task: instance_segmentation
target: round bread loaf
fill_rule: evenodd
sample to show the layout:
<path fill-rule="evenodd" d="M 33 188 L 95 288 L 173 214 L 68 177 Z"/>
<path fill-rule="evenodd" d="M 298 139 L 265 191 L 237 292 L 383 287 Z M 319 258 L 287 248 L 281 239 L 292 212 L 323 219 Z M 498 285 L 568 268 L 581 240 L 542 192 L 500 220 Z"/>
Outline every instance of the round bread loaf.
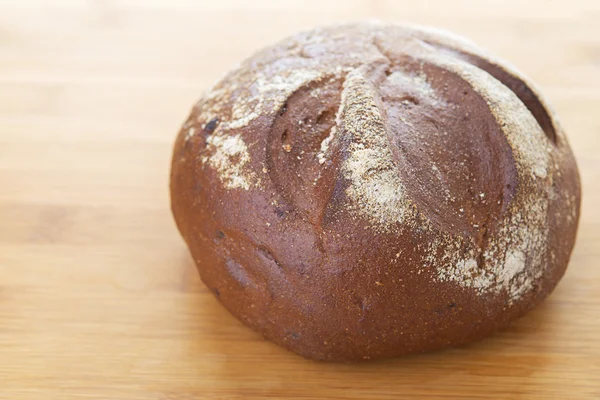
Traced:
<path fill-rule="evenodd" d="M 564 273 L 575 241 L 580 205 L 580 185 L 576 164 L 563 131 L 551 110 L 529 80 L 464 39 L 431 28 L 376 23 L 359 23 L 312 30 L 293 36 L 250 57 L 209 90 L 195 106 L 175 142 L 171 178 L 172 209 L 177 225 L 190 249 L 203 281 L 232 314 L 273 342 L 311 359 L 343 361 L 383 358 L 467 343 L 484 337 L 527 312 L 550 293 Z"/>

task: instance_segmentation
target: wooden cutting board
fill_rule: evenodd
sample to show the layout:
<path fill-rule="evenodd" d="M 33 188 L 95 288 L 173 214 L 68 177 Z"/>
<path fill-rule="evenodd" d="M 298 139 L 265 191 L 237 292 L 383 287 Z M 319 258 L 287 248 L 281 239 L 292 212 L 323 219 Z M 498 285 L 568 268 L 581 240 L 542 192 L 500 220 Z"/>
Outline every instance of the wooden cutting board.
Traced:
<path fill-rule="evenodd" d="M 247 1 L 23 0 L 0 2 L 0 399 L 87 399 L 158 400 L 292 398 L 311 399 L 483 398 L 600 399 L 600 22 L 599 0 L 517 0 L 489 1 L 445 0 L 395 1 L 341 0 Z M 584 187 L 584 202 L 578 240 L 567 275 L 547 302 L 500 334 L 470 346 L 401 359 L 357 365 L 321 364 L 307 361 L 263 340 L 228 314 L 199 281 L 190 257 L 171 220 L 167 190 L 171 145 L 180 124 L 199 95 L 228 68 L 261 47 L 307 26 L 373 17 L 435 25 L 462 33 L 518 66 L 541 86 L 561 118 L 579 161 Z"/>

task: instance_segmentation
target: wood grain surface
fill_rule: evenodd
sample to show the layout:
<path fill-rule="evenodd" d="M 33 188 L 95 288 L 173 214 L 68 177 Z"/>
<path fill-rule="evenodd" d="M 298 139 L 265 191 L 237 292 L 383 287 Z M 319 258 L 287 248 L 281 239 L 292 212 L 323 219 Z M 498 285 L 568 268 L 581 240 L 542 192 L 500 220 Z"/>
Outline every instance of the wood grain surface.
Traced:
<path fill-rule="evenodd" d="M 395 1 L 348 0 L 242 1 L 76 0 L 0 1 L 0 399 L 89 399 L 158 400 L 292 398 L 311 399 L 483 398 L 496 399 L 600 399 L 600 22 L 600 0 L 495 0 L 491 1 L 443 0 Z M 176 133 L 196 98 L 227 69 L 256 50 L 298 30 L 325 23 L 374 17 L 434 25 L 462 33 L 520 68 L 537 82 L 560 115 L 580 164 L 584 190 L 583 211 L 577 243 L 568 272 L 554 293 L 537 309 L 496 336 L 470 346 L 400 359 L 357 365 L 322 364 L 308 361 L 268 343 L 228 314 L 201 283 L 170 215 L 167 189 L 171 146 Z"/>

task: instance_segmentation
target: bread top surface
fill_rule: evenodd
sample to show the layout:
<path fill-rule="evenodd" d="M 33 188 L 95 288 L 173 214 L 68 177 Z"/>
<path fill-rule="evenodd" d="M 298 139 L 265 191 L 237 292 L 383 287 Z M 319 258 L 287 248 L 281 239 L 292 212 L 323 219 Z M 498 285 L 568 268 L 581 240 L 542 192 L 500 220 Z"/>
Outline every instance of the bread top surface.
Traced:
<path fill-rule="evenodd" d="M 420 27 L 372 22 L 317 29 L 294 36 L 250 57 L 209 90 L 195 106 L 177 141 L 172 175 L 188 174 L 187 187 L 179 196 L 176 218 L 188 243 L 200 234 L 208 244 L 214 232 L 229 229 L 238 239 L 226 253 L 247 252 L 246 244 L 259 249 L 257 257 L 279 265 L 269 278 L 263 270 L 246 273 L 241 279 L 277 281 L 288 288 L 297 276 L 335 276 L 358 269 L 372 269 L 364 275 L 383 287 L 388 268 L 403 270 L 401 274 L 422 275 L 422 279 L 455 284 L 478 295 L 499 296 L 507 307 L 540 287 L 544 273 L 562 275 L 573 245 L 579 213 L 580 192 L 577 169 L 563 131 L 554 115 L 532 83 L 515 70 L 466 41 L 448 33 Z M 201 228 L 193 215 L 203 215 Z"/>

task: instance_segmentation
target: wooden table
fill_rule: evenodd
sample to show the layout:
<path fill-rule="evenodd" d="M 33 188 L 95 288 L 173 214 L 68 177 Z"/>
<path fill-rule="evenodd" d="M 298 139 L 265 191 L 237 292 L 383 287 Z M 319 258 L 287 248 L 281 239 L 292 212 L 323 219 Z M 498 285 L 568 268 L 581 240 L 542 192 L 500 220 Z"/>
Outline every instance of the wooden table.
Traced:
<path fill-rule="evenodd" d="M 338 0 L 253 1 L 65 0 L 0 1 L 0 399 L 85 399 L 162 400 L 288 398 L 316 399 L 479 398 L 600 399 L 600 4 L 599 0 L 398 1 Z M 578 240 L 569 271 L 547 302 L 500 334 L 471 346 L 401 359 L 358 365 L 321 364 L 307 361 L 263 340 L 228 314 L 201 283 L 170 215 L 167 191 L 171 145 L 180 124 L 201 92 L 230 66 L 258 48 L 306 27 L 343 20 L 375 17 L 436 25 L 465 35 L 517 65 L 539 83 L 561 117 L 579 161 L 584 187 L 584 202 Z"/>

